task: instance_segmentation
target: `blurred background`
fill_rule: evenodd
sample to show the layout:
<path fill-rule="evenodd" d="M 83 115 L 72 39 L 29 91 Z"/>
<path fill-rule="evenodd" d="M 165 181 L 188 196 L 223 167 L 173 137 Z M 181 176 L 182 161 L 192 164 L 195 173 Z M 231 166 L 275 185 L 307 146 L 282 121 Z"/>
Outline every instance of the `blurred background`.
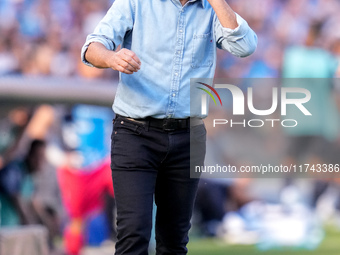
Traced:
<path fill-rule="evenodd" d="M 109 162 L 111 126 L 114 115 L 111 109 L 118 79 L 118 71 L 90 68 L 81 63 L 80 51 L 86 37 L 105 14 L 113 0 L 0 0 L 0 245 L 0 255 L 39 254 L 113 254 L 115 238 L 115 206 Z M 336 79 L 340 74 L 338 63 L 340 59 L 340 2 L 336 0 L 227 0 L 233 9 L 245 18 L 258 35 L 259 41 L 257 51 L 249 58 L 239 59 L 219 50 L 216 78 L 324 78 L 327 82 L 305 85 L 314 94 L 322 95 L 313 104 L 316 122 L 293 132 L 276 129 L 230 129 L 222 139 L 208 126 L 208 148 L 207 161 L 221 160 L 229 165 L 253 164 L 265 158 L 275 163 L 316 163 L 339 164 L 340 146 L 339 125 L 340 87 Z M 201 179 L 191 233 L 190 254 L 331 254 L 340 254 L 340 180 L 334 178 L 222 179 Z M 255 98 L 266 106 L 270 105 L 272 86 L 257 87 Z M 230 105 L 226 105 L 226 114 L 230 113 Z M 150 242 L 150 251 L 154 246 L 154 241 Z M 226 153 L 221 153 L 222 146 Z"/>

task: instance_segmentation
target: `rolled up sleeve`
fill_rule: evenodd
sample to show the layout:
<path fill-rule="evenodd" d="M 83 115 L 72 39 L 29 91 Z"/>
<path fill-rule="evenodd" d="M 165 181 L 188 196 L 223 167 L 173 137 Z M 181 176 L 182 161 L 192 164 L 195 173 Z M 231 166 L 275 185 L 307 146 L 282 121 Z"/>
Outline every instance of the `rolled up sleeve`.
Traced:
<path fill-rule="evenodd" d="M 111 50 L 115 50 L 122 42 L 125 35 L 127 31 L 132 30 L 134 22 L 135 5 L 134 0 L 115 0 L 115 1 L 104 17 L 96 27 L 92 34 L 88 35 L 85 43 L 82 48 L 81 52 L 81 56 L 82 62 L 89 66 L 94 66 L 86 60 L 85 55 L 88 48 L 90 44 L 94 42 L 98 42 L 104 45 L 107 49 Z"/>
<path fill-rule="evenodd" d="M 87 50 L 89 46 L 92 42 L 98 42 L 104 45 L 107 49 L 111 50 L 115 50 L 115 45 L 113 41 L 105 36 L 96 34 L 91 34 L 89 35 L 88 35 L 85 43 L 82 48 L 81 52 L 81 56 L 82 62 L 89 66 L 93 67 L 93 65 L 89 62 L 86 60 L 85 55 Z"/>
<path fill-rule="evenodd" d="M 250 28 L 248 24 L 241 16 L 236 13 L 238 27 L 234 29 L 227 28 L 223 27 L 215 14 L 214 21 L 214 26 L 216 43 L 218 48 L 225 50 L 238 57 L 246 57 L 252 54 L 256 50 L 257 44 L 257 37 L 254 31 Z"/>

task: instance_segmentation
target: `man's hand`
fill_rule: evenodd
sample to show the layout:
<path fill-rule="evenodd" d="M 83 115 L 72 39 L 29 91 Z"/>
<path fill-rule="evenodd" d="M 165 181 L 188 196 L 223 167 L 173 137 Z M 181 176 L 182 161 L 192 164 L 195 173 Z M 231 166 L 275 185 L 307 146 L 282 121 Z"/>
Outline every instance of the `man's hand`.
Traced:
<path fill-rule="evenodd" d="M 137 72 L 140 68 L 141 62 L 137 56 L 133 51 L 124 48 L 115 53 L 108 59 L 108 64 L 112 69 L 128 74 L 132 74 L 133 72 Z"/>
<path fill-rule="evenodd" d="M 89 46 L 86 52 L 85 59 L 89 62 L 96 67 L 101 68 L 110 68 L 127 74 L 131 74 L 138 71 L 140 69 L 141 61 L 133 51 L 124 48 L 116 52 L 109 50 L 102 44 L 98 42 L 92 42 Z"/>

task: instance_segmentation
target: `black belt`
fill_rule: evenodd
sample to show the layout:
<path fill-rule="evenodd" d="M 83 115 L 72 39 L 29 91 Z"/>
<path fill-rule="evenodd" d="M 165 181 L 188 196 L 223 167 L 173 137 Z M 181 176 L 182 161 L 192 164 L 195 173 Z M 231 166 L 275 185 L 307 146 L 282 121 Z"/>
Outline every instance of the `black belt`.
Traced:
<path fill-rule="evenodd" d="M 116 114 L 116 118 L 120 118 L 125 119 L 128 121 L 133 122 L 137 124 L 142 124 L 142 125 L 156 128 L 161 129 L 165 131 L 175 131 L 177 130 L 190 128 L 190 126 L 194 126 L 198 125 L 203 124 L 203 120 L 199 118 L 174 119 L 172 118 L 162 119 L 158 119 L 150 117 L 141 119 L 136 119 L 123 116 Z"/>

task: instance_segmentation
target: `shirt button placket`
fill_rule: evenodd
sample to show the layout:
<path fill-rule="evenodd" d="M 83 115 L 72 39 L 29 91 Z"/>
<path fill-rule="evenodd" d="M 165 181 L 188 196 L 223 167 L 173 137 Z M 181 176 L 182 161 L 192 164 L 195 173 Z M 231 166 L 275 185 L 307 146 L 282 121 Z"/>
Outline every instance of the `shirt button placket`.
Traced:
<path fill-rule="evenodd" d="M 177 41 L 174 59 L 174 65 L 172 83 L 170 95 L 171 95 L 168 116 L 173 116 L 175 110 L 179 87 L 180 80 L 180 76 L 182 61 L 183 48 L 184 40 L 184 11 L 185 10 L 181 9 L 179 15 L 179 26 L 177 32 Z"/>
<path fill-rule="evenodd" d="M 174 63 L 172 76 L 172 80 L 169 105 L 167 116 L 169 118 L 174 116 L 174 114 L 178 97 L 179 86 L 180 82 L 180 77 L 182 61 L 183 50 L 184 40 L 184 9 L 182 8 L 179 13 L 179 23 L 178 21 L 179 26 L 178 26 L 176 35 L 177 37 L 175 50 Z"/>

